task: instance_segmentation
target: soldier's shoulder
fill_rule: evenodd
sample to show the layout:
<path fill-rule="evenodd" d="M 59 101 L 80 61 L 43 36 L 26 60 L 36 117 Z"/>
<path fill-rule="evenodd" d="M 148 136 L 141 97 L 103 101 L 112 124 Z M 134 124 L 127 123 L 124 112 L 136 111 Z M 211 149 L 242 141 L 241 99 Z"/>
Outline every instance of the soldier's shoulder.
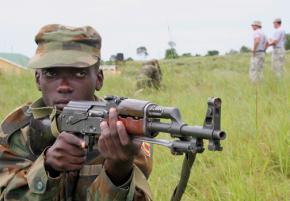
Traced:
<path fill-rule="evenodd" d="M 150 71 L 158 69 L 153 65 L 147 64 L 145 65 L 143 65 L 142 68 L 144 70 Z"/>
<path fill-rule="evenodd" d="M 30 111 L 30 107 L 31 103 L 27 103 L 15 109 L 4 118 L 0 125 L 0 131 L 1 131 L 3 135 L 9 135 L 20 129 L 24 127 L 28 124 L 30 120 L 32 115 Z"/>

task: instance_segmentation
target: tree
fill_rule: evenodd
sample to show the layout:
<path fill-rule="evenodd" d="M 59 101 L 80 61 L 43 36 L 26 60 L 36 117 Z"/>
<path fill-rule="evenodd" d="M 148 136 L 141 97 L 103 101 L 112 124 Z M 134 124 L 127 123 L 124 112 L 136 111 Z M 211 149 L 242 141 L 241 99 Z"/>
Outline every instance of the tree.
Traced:
<path fill-rule="evenodd" d="M 192 57 L 191 53 L 184 53 L 180 56 L 185 57 Z"/>
<path fill-rule="evenodd" d="M 133 58 L 129 57 L 125 60 L 128 61 L 134 61 Z"/>
<path fill-rule="evenodd" d="M 286 50 L 290 50 L 290 33 L 289 33 L 287 34 L 286 35 L 286 41 L 285 48 Z"/>
<path fill-rule="evenodd" d="M 165 59 L 174 59 L 178 57 L 177 50 L 176 52 L 175 46 L 176 48 L 176 43 L 173 41 L 169 41 L 168 44 L 170 48 L 166 50 L 165 55 Z"/>
<path fill-rule="evenodd" d="M 136 51 L 137 55 L 140 57 L 144 58 L 144 59 L 148 56 L 148 52 L 146 47 L 145 46 L 141 46 L 137 48 Z"/>
<path fill-rule="evenodd" d="M 178 55 L 175 48 L 169 48 L 171 49 L 167 49 L 165 53 L 165 59 L 173 59 L 178 57 Z"/>
<path fill-rule="evenodd" d="M 109 60 L 104 62 L 105 65 L 111 65 L 115 63 L 116 61 L 116 55 L 111 55 L 109 59 Z"/>
<path fill-rule="evenodd" d="M 113 62 L 116 61 L 116 55 L 111 55 L 109 60 Z"/>
<path fill-rule="evenodd" d="M 212 56 L 219 55 L 219 51 L 215 50 L 210 50 L 207 52 L 207 56 Z"/>
<path fill-rule="evenodd" d="M 251 49 L 249 47 L 243 46 L 240 48 L 240 53 L 247 53 L 251 52 Z"/>
<path fill-rule="evenodd" d="M 236 50 L 232 49 L 227 53 L 225 54 L 229 55 L 234 55 L 240 53 Z"/>
<path fill-rule="evenodd" d="M 117 53 L 116 56 L 116 61 L 124 61 L 124 54 L 122 53 Z"/>

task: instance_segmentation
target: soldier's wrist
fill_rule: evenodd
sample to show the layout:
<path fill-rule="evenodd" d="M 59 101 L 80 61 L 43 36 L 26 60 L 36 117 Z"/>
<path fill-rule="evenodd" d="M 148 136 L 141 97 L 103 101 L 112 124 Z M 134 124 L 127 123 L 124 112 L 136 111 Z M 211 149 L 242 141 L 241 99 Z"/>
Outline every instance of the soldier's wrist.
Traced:
<path fill-rule="evenodd" d="M 47 164 L 47 159 L 46 154 L 48 150 L 50 147 L 46 147 L 44 151 L 44 167 L 47 173 L 51 178 L 55 178 L 60 176 L 60 172 L 56 170 L 48 163 Z"/>
<path fill-rule="evenodd" d="M 129 160 L 130 161 L 115 161 L 110 159 L 106 159 L 104 163 L 104 168 L 106 172 L 106 173 L 113 183 L 117 186 L 124 184 L 130 177 L 133 169 L 133 161 Z"/>

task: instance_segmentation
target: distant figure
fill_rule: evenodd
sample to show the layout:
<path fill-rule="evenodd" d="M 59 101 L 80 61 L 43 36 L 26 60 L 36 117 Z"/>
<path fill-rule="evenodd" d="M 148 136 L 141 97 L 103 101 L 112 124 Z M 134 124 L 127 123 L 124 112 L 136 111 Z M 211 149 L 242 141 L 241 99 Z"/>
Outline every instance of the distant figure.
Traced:
<path fill-rule="evenodd" d="M 162 75 L 162 74 L 158 60 L 154 59 L 155 60 L 151 60 L 144 63 L 143 64 L 140 70 L 137 75 L 137 89 L 143 89 L 147 87 L 152 88 L 159 89 L 161 85 Z"/>
<path fill-rule="evenodd" d="M 262 25 L 260 21 L 254 21 L 251 26 L 254 31 L 254 35 L 253 36 L 254 40 L 252 54 L 251 63 L 249 71 L 249 76 L 252 81 L 255 82 L 262 80 L 263 76 L 263 68 L 265 57 L 265 52 L 267 41 L 265 34 L 261 31 Z"/>
<path fill-rule="evenodd" d="M 273 38 L 269 39 L 269 43 L 268 46 L 272 46 L 273 47 L 272 58 L 272 69 L 278 78 L 281 78 L 283 75 L 283 67 L 285 60 L 285 51 L 286 35 L 284 30 L 281 26 L 282 22 L 280 18 L 278 18 L 273 21 L 273 25 L 275 29 L 273 36 Z"/>

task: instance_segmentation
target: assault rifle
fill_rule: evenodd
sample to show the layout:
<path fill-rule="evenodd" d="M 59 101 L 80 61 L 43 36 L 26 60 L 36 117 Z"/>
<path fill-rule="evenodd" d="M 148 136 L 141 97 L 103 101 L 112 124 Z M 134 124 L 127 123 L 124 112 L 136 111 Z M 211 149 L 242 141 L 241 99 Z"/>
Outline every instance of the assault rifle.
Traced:
<path fill-rule="evenodd" d="M 205 150 L 203 140 L 208 140 L 208 149 L 212 151 L 222 151 L 220 140 L 226 139 L 226 133 L 220 129 L 221 111 L 221 98 L 208 98 L 208 107 L 203 126 L 190 126 L 183 122 L 178 108 L 160 106 L 149 101 L 139 100 L 113 96 L 107 96 L 104 101 L 72 101 L 67 104 L 57 119 L 57 123 L 59 131 L 65 131 L 83 135 L 85 140 L 88 145 L 88 151 L 92 150 L 96 135 L 101 135 L 100 123 L 108 118 L 109 109 L 113 107 L 117 109 L 119 120 L 123 122 L 127 131 L 134 139 L 164 146 L 169 148 L 173 154 L 185 154 L 185 158 L 183 164 L 180 181 L 174 192 L 171 200 L 176 201 L 180 200 L 185 189 L 189 178 L 191 168 L 195 159 L 196 153 L 201 153 Z M 155 138 L 160 132 L 167 133 L 176 140 L 169 141 Z"/>

